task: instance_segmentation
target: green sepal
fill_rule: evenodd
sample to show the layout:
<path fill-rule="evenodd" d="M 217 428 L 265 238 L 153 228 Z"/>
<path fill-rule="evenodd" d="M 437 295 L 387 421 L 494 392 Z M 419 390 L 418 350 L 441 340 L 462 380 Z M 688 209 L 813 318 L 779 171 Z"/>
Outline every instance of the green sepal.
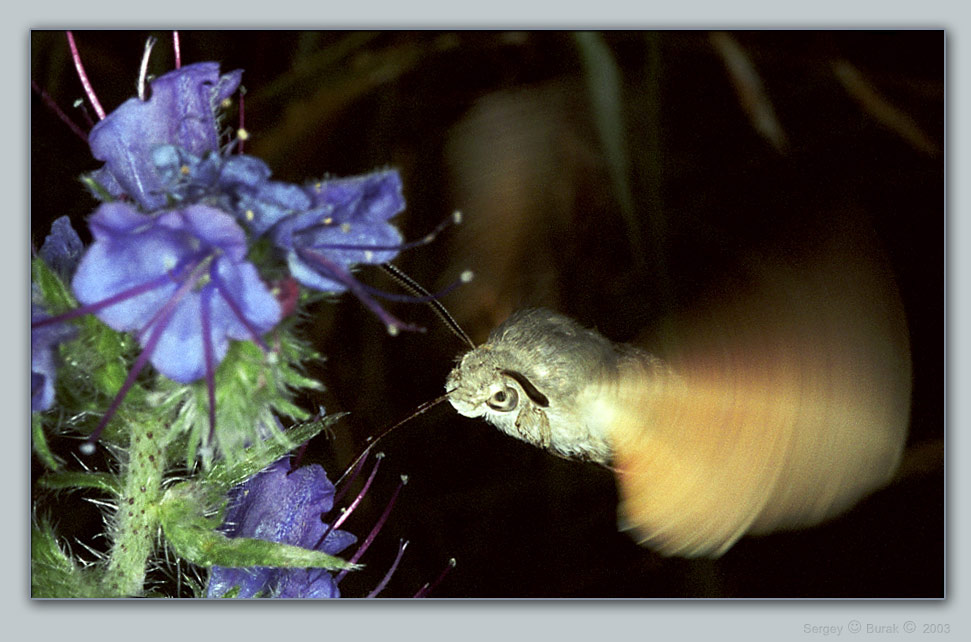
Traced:
<path fill-rule="evenodd" d="M 46 474 L 39 478 L 37 483 L 43 487 L 54 490 L 88 488 L 96 489 L 118 497 L 121 493 L 121 483 L 117 476 L 109 473 L 95 473 L 71 471 L 61 471 Z"/>
<path fill-rule="evenodd" d="M 34 451 L 45 466 L 51 470 L 57 470 L 61 463 L 51 450 L 47 441 L 43 428 L 43 422 L 40 413 L 32 413 L 31 420 L 32 443 Z"/>
<path fill-rule="evenodd" d="M 198 566 L 248 567 L 321 568 L 328 570 L 355 570 L 361 567 L 335 556 L 302 547 L 250 538 L 230 538 L 215 530 L 221 520 L 211 510 L 218 494 L 215 485 L 195 482 L 183 482 L 168 489 L 160 502 L 161 525 L 168 544 L 173 547 L 179 556 Z"/>
<path fill-rule="evenodd" d="M 55 534 L 49 524 L 36 521 L 32 524 L 31 541 L 31 598 L 95 598 L 108 596 L 101 588 L 101 571 L 97 566 L 80 567 L 59 545 Z"/>
<path fill-rule="evenodd" d="M 295 425 L 283 433 L 287 441 L 272 440 L 265 443 L 262 448 L 247 448 L 241 456 L 232 462 L 223 460 L 212 465 L 204 476 L 205 480 L 219 486 L 224 491 L 245 481 L 285 455 L 298 445 L 307 442 L 323 431 L 327 429 L 349 413 L 336 413 L 331 415 Z"/>
<path fill-rule="evenodd" d="M 53 315 L 60 314 L 76 307 L 77 303 L 66 284 L 60 278 L 41 258 L 34 258 L 31 263 L 31 280 L 38 288 L 43 299 L 43 303 L 48 312 Z"/>

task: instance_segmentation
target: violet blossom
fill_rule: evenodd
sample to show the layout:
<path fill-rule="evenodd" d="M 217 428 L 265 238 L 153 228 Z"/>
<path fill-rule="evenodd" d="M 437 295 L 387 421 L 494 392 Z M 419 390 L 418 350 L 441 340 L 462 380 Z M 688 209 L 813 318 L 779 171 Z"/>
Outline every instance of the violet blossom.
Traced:
<path fill-rule="evenodd" d="M 262 281 L 255 267 L 246 260 L 247 236 L 230 215 L 200 203 L 152 216 L 139 213 L 129 204 L 119 202 L 102 204 L 89 221 L 94 240 L 78 267 L 72 283 L 75 296 L 109 326 L 118 331 L 134 331 L 155 369 L 176 382 L 191 383 L 215 368 L 227 352 L 229 339 L 261 341 L 260 336 L 273 328 L 280 319 L 280 305 Z"/>
<path fill-rule="evenodd" d="M 92 128 L 88 140 L 94 157 L 105 162 L 105 166 L 93 174 L 94 180 L 116 198 L 125 195 L 132 199 L 145 211 L 154 211 L 169 204 L 152 159 L 152 151 L 160 145 L 169 144 L 176 145 L 190 153 L 199 156 L 219 149 L 218 106 L 235 92 L 241 81 L 242 71 L 238 70 L 220 76 L 217 62 L 202 62 L 185 66 L 163 75 L 151 82 L 151 96 L 145 100 L 138 97 L 130 98 Z"/>
<path fill-rule="evenodd" d="M 352 533 L 332 528 L 320 518 L 333 509 L 335 489 L 321 465 L 309 465 L 291 471 L 288 457 L 284 457 L 230 492 L 230 503 L 221 529 L 228 537 L 249 537 L 299 546 L 336 555 L 358 540 Z M 340 598 L 340 592 L 334 577 L 324 569 L 278 568 L 261 567 L 232 568 L 213 566 L 206 597 L 222 597 L 238 586 L 235 597 L 318 598 Z"/>

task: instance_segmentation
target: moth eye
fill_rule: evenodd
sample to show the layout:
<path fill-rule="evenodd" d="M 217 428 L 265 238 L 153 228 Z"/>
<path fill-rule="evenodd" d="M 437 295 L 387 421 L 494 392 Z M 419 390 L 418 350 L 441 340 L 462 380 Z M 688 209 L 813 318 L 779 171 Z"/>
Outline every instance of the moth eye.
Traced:
<path fill-rule="evenodd" d="M 486 402 L 489 407 L 500 412 L 508 412 L 516 408 L 518 401 L 518 392 L 513 388 L 507 386 L 494 393 Z"/>

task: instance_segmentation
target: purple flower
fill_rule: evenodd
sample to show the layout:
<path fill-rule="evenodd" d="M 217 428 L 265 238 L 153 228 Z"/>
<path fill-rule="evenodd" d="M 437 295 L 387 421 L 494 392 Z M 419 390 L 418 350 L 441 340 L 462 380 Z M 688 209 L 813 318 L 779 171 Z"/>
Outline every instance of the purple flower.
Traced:
<path fill-rule="evenodd" d="M 357 541 L 356 537 L 348 532 L 329 528 L 320 518 L 332 509 L 335 489 L 320 465 L 310 465 L 291 471 L 288 457 L 284 457 L 230 492 L 229 507 L 221 530 L 229 537 L 248 537 L 299 546 L 336 555 Z M 258 567 L 248 568 L 230 568 L 213 566 L 206 597 L 222 597 L 235 586 L 239 587 L 238 597 L 245 598 L 259 596 L 283 598 L 338 598 L 340 593 L 334 578 L 326 570 Z"/>
<path fill-rule="evenodd" d="M 56 370 L 55 351 L 58 343 L 72 337 L 75 331 L 72 327 L 61 324 L 50 324 L 31 330 L 31 412 L 44 411 L 50 408 L 53 404 L 55 394 L 54 385 Z M 49 318 L 38 305 L 32 303 L 31 314 L 32 323 Z"/>
<path fill-rule="evenodd" d="M 280 221 L 273 231 L 274 242 L 286 252 L 292 275 L 305 286 L 325 292 L 341 292 L 352 286 L 349 280 L 349 269 L 356 264 L 377 264 L 391 261 L 402 247 L 402 238 L 398 230 L 387 221 L 405 208 L 400 176 L 395 170 L 387 170 L 356 177 L 326 180 L 306 189 L 314 208 Z"/>
<path fill-rule="evenodd" d="M 247 236 L 230 215 L 201 203 L 151 216 L 139 213 L 129 204 L 119 202 L 102 204 L 90 219 L 94 242 L 79 264 L 72 283 L 73 292 L 87 312 L 93 312 L 105 323 L 118 331 L 134 331 L 157 371 L 182 384 L 195 381 L 215 369 L 227 352 L 229 339 L 251 339 L 257 341 L 281 319 L 280 306 L 255 269 L 246 259 Z"/>
<path fill-rule="evenodd" d="M 219 63 L 203 62 L 185 66 L 155 79 L 151 84 L 151 97 L 146 100 L 130 98 L 92 128 L 88 140 L 94 157 L 105 162 L 105 166 L 94 174 L 94 179 L 116 198 L 126 194 L 146 211 L 155 211 L 168 203 L 152 157 L 153 150 L 160 145 L 175 145 L 197 157 L 219 150 L 219 129 L 216 114 L 221 102 L 233 94 L 241 81 L 242 70 L 219 76 Z"/>
<path fill-rule="evenodd" d="M 305 187 L 270 179 L 271 171 L 260 159 L 244 155 L 221 156 L 217 152 L 198 157 L 175 146 L 160 146 L 153 151 L 153 161 L 166 193 L 177 203 L 202 202 L 234 213 L 240 223 L 256 235 L 267 235 L 285 257 L 292 277 L 305 286 L 319 291 L 337 293 L 350 289 L 391 329 L 410 328 L 384 311 L 371 295 L 383 296 L 357 281 L 350 272 L 355 265 L 384 263 L 393 259 L 401 250 L 430 241 L 435 233 L 416 243 L 403 244 L 400 232 L 387 221 L 405 208 L 400 175 L 394 170 L 381 171 L 361 176 L 327 180 Z"/>

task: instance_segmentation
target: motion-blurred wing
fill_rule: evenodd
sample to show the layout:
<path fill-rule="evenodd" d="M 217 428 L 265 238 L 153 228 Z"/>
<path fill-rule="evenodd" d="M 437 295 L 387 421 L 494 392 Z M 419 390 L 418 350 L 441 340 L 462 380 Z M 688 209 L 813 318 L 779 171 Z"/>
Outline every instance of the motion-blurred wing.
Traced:
<path fill-rule="evenodd" d="M 665 554 L 688 556 L 721 556 L 740 536 L 814 525 L 845 510 L 867 494 L 887 483 L 899 462 L 906 436 L 910 401 L 910 360 L 905 322 L 892 277 L 864 246 L 845 239 L 842 248 L 828 248 L 825 257 L 795 270 L 779 270 L 760 278 L 756 293 L 730 293 L 737 302 L 682 323 L 676 345 L 664 357 L 678 376 L 659 377 L 649 369 L 633 365 L 616 385 L 617 408 L 611 427 L 621 504 L 621 524 L 646 545 Z"/>

